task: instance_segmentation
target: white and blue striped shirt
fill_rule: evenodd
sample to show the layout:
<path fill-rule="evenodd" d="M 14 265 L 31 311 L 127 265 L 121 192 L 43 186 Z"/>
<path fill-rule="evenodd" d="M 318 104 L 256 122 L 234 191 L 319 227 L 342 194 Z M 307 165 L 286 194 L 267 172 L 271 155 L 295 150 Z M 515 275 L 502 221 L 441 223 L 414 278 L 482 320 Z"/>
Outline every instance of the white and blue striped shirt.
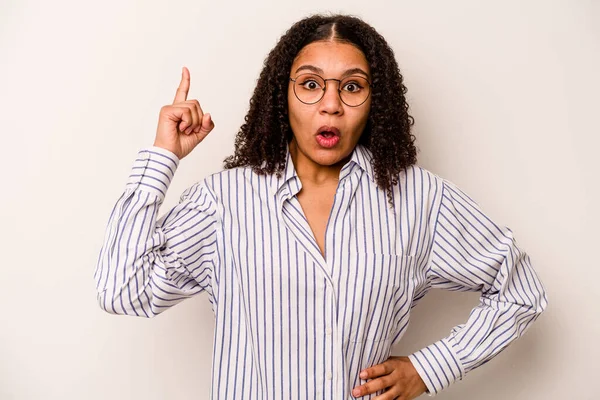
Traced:
<path fill-rule="evenodd" d="M 359 144 L 342 170 L 325 234 L 325 258 L 321 253 L 296 196 L 302 187 L 288 150 L 287 163 L 283 176 L 255 174 L 250 167 L 224 170 L 207 177 L 183 191 L 179 204 L 158 219 L 159 209 L 180 161 L 173 153 L 155 146 L 140 150 L 125 189 L 111 213 L 95 272 L 100 307 L 108 313 L 152 317 L 198 293 L 207 292 L 215 317 L 211 399 L 353 399 L 352 388 L 366 382 L 357 375 L 363 369 L 384 362 L 407 329 L 411 310 L 432 287 L 458 291 L 481 291 L 481 298 L 466 322 L 453 328 L 448 336 L 409 356 L 432 396 L 490 360 L 526 331 L 547 306 L 547 296 L 527 254 L 518 248 L 511 230 L 491 222 L 475 201 L 449 181 L 415 165 L 405 168 L 393 189 L 394 209 L 390 208 L 385 192 L 375 185 L 371 151 Z M 380 391 L 362 398 L 372 398 L 384 392 Z"/>

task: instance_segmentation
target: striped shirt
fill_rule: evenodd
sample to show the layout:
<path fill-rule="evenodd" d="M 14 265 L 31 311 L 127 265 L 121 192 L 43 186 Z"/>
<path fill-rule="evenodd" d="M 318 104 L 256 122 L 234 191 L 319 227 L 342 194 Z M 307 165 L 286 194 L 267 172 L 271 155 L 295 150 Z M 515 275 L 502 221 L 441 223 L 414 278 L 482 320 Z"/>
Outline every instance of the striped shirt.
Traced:
<path fill-rule="evenodd" d="M 325 257 L 320 251 L 297 197 L 302 186 L 288 150 L 283 176 L 255 174 L 250 167 L 228 169 L 210 175 L 183 191 L 178 204 L 158 218 L 159 209 L 180 161 L 173 153 L 155 146 L 139 151 L 124 191 L 112 209 L 94 275 L 100 308 L 112 314 L 152 317 L 196 294 L 207 292 L 215 318 L 210 399 L 354 399 L 351 389 L 366 382 L 358 376 L 362 369 L 384 362 L 407 330 L 411 310 L 431 288 L 481 292 L 480 302 L 471 312 L 467 321 L 454 327 L 448 336 L 408 356 L 433 396 L 493 358 L 527 330 L 548 305 L 545 290 L 526 253 L 518 247 L 512 231 L 493 222 L 470 197 L 452 183 L 416 165 L 405 168 L 398 176 L 398 185 L 393 186 L 393 209 L 389 205 L 386 193 L 375 185 L 371 151 L 357 144 L 348 163 L 343 166 L 325 234 Z M 373 398 L 383 390 L 360 398 Z"/>

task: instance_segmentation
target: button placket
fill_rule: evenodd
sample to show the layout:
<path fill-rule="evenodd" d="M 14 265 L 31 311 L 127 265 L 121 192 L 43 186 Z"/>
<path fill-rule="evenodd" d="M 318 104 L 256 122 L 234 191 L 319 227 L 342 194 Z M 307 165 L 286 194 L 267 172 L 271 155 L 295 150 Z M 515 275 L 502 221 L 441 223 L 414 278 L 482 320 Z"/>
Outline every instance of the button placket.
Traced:
<path fill-rule="evenodd" d="M 342 341 L 340 336 L 341 332 L 338 328 L 337 313 L 338 305 L 337 303 L 339 298 L 336 294 L 336 288 L 333 286 L 331 293 L 331 302 L 332 310 L 331 325 L 326 328 L 326 333 L 331 341 L 334 349 L 332 353 L 333 361 L 333 370 L 328 374 L 328 378 L 331 382 L 334 398 L 339 398 L 341 391 L 340 393 L 341 375 L 343 368 L 343 352 L 340 345 Z"/>

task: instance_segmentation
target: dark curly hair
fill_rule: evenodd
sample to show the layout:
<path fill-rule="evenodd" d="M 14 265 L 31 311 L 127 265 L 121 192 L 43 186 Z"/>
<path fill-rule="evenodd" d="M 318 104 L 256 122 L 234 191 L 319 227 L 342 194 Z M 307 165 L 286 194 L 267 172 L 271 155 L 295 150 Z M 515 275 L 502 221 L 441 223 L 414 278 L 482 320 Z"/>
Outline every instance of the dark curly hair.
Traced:
<path fill-rule="evenodd" d="M 409 132 L 415 120 L 408 113 L 408 105 L 405 98 L 406 88 L 392 49 L 376 30 L 358 17 L 337 14 L 331 15 L 319 14 L 307 17 L 293 24 L 267 56 L 251 99 L 249 110 L 235 140 L 235 153 L 224 160 L 224 169 L 249 166 L 260 175 L 276 173 L 280 177 L 284 170 L 286 159 L 286 148 L 293 137 L 288 115 L 287 93 L 291 67 L 300 50 L 312 42 L 333 40 L 354 45 L 363 52 L 370 66 L 372 77 L 371 106 L 368 121 L 358 141 L 373 153 L 373 164 L 377 186 L 387 191 L 389 203 L 393 202 L 390 188 L 398 182 L 397 176 L 400 171 L 416 162 L 415 136 Z"/>

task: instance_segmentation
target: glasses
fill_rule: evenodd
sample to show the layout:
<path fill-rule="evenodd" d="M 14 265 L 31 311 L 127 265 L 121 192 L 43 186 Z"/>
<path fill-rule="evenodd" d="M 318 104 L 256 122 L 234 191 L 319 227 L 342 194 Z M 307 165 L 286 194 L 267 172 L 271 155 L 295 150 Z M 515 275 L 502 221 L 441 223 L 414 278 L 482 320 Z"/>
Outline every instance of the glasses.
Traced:
<path fill-rule="evenodd" d="M 338 82 L 338 93 L 342 102 L 351 107 L 356 107 L 362 105 L 369 97 L 371 90 L 371 83 L 365 78 L 361 76 L 355 75 L 347 77 L 341 80 L 332 78 L 325 79 L 319 75 L 313 73 L 299 74 L 296 78 L 289 78 L 293 83 L 294 92 L 299 101 L 305 104 L 314 104 L 320 101 L 324 96 L 326 89 L 327 81 L 333 80 Z"/>

